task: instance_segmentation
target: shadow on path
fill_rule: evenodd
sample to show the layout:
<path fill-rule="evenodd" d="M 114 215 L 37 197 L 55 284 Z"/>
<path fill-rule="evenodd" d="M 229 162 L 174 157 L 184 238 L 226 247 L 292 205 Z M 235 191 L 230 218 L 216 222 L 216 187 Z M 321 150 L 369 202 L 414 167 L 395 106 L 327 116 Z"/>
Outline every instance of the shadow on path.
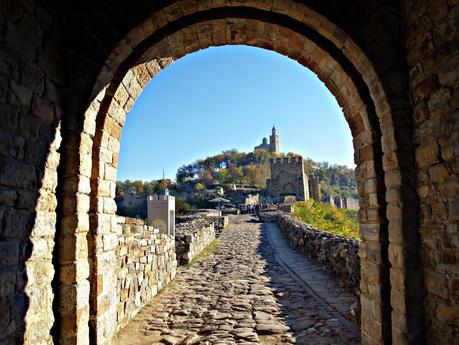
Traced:
<path fill-rule="evenodd" d="M 321 301 L 312 293 L 306 289 L 298 277 L 293 278 L 292 272 L 288 272 L 281 264 L 276 256 L 276 251 L 269 239 L 268 234 L 270 224 L 260 224 L 261 228 L 260 235 L 260 244 L 256 252 L 265 260 L 267 264 L 264 275 L 269 278 L 269 286 L 272 290 L 278 304 L 279 304 L 283 321 L 290 329 L 293 335 L 293 343 L 298 344 L 360 344 L 360 336 L 358 327 L 353 324 L 349 325 L 349 321 L 343 319 L 342 315 L 337 315 L 336 310 L 331 310 L 330 305 Z M 281 248 L 284 252 L 288 250 L 294 250 L 290 248 Z M 295 269 L 301 269 L 302 267 L 292 268 Z M 337 297 L 341 291 L 337 291 Z M 324 280 L 324 284 L 328 283 Z"/>
<path fill-rule="evenodd" d="M 301 344 L 321 345 L 330 344 L 350 345 L 359 344 L 359 339 L 353 337 L 339 320 L 335 318 L 302 287 L 276 260 L 275 254 L 267 236 L 266 226 L 253 222 L 253 217 L 248 215 L 231 216 L 231 226 L 222 232 L 215 250 L 198 260 L 190 267 L 180 267 L 176 277 L 163 292 L 152 299 L 139 313 L 118 335 L 118 343 L 125 345 L 159 345 L 163 344 L 184 345 L 227 345 L 232 344 L 255 345 L 278 345 Z"/>

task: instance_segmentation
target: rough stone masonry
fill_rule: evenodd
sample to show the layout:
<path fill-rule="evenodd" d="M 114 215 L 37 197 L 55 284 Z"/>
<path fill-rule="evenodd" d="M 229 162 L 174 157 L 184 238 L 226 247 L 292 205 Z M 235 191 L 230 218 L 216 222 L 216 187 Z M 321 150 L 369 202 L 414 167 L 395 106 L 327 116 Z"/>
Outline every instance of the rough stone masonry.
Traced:
<path fill-rule="evenodd" d="M 283 212 L 262 212 L 259 217 L 262 222 L 273 222 L 277 223 L 289 241 L 290 245 L 301 253 L 312 259 L 320 265 L 324 267 L 338 279 L 343 287 L 350 291 L 356 296 L 360 296 L 360 260 L 358 256 L 360 241 L 326 232 L 315 228 L 290 215 Z"/>
<path fill-rule="evenodd" d="M 118 329 L 126 326 L 133 317 L 164 287 L 175 277 L 177 264 L 175 253 L 175 238 L 165 234 L 160 234 L 158 229 L 145 225 L 144 221 L 132 218 L 118 217 L 118 233 L 116 254 L 117 276 L 117 293 L 115 297 L 117 301 L 117 317 L 116 321 Z"/>
<path fill-rule="evenodd" d="M 228 216 L 216 216 L 204 214 L 203 213 L 192 216 L 178 218 L 178 223 L 176 227 L 175 244 L 175 249 L 178 263 L 181 265 L 185 265 L 189 263 L 220 234 L 221 230 L 228 224 Z"/>

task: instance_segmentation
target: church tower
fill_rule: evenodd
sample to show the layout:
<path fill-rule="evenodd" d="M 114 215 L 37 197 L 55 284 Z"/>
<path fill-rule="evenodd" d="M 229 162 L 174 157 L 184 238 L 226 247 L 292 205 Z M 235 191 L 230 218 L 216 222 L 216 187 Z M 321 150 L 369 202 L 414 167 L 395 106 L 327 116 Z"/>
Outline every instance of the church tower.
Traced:
<path fill-rule="evenodd" d="M 279 137 L 276 133 L 276 130 L 274 126 L 273 126 L 272 130 L 272 134 L 270 137 L 269 151 L 273 153 L 280 153 L 280 142 Z"/>

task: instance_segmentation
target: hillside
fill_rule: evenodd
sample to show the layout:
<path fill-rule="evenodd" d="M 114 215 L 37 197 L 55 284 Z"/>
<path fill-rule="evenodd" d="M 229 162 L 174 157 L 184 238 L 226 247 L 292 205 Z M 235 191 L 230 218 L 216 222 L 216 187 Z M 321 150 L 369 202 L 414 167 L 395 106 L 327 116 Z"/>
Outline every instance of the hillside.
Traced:
<path fill-rule="evenodd" d="M 188 181 L 197 181 L 201 183 L 218 183 L 224 186 L 235 183 L 249 185 L 258 188 L 264 188 L 266 185 L 266 181 L 270 176 L 269 159 L 275 157 L 282 157 L 297 156 L 297 154 L 290 152 L 286 154 L 272 154 L 263 149 L 259 149 L 254 152 L 246 153 L 233 150 L 224 151 L 220 154 L 208 157 L 183 166 L 178 169 L 176 178 L 178 184 L 182 184 Z M 308 158 L 304 159 L 304 168 L 307 176 L 318 176 L 321 194 L 324 201 L 328 199 L 330 195 L 334 196 L 349 197 L 357 197 L 355 174 L 354 169 L 326 162 L 316 162 Z"/>
<path fill-rule="evenodd" d="M 294 203 L 294 213 L 301 218 L 304 222 L 309 224 L 316 228 L 339 235 L 352 238 L 360 239 L 357 211 L 348 209 L 339 209 L 327 204 L 317 202 L 313 200 L 308 200 Z"/>
<path fill-rule="evenodd" d="M 163 192 L 167 188 L 177 199 L 177 213 L 182 213 L 192 207 L 203 208 L 212 206 L 206 202 L 216 194 L 215 186 L 219 185 L 231 190 L 232 184 L 243 185 L 246 190 L 254 190 L 266 188 L 266 180 L 270 178 L 269 158 L 280 157 L 298 156 L 294 153 L 282 154 L 272 154 L 263 149 L 259 149 L 254 152 L 246 153 L 235 150 L 229 150 L 183 166 L 178 169 L 176 177 L 177 183 L 169 179 L 153 181 L 116 181 L 116 200 L 118 207 L 118 214 L 126 216 L 146 218 L 146 196 Z M 318 176 L 322 200 L 326 202 L 330 195 L 345 197 L 357 197 L 356 185 L 354 170 L 343 166 L 330 164 L 326 162 L 316 162 L 308 158 L 303 160 L 306 176 Z"/>

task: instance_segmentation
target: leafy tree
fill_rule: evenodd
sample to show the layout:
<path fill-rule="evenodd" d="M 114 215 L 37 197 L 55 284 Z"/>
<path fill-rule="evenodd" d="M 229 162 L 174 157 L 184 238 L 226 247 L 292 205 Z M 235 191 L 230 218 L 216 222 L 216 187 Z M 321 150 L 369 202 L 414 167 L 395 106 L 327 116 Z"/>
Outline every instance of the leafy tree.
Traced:
<path fill-rule="evenodd" d="M 168 188 L 170 183 L 169 182 L 167 179 L 163 179 L 159 180 L 156 186 L 156 191 L 160 193 L 162 193 L 164 192 L 166 188 Z"/>
<path fill-rule="evenodd" d="M 192 206 L 181 198 L 179 197 L 175 197 L 175 207 L 176 215 L 181 216 L 179 215 L 184 215 L 185 213 L 193 208 Z"/>
<path fill-rule="evenodd" d="M 120 200 L 123 200 L 125 196 L 125 185 L 120 181 L 116 181 L 116 198 Z"/>
<path fill-rule="evenodd" d="M 203 182 L 209 182 L 213 181 L 213 176 L 209 167 L 208 169 L 202 168 L 199 175 L 201 175 L 200 176 L 199 180 Z"/>
<path fill-rule="evenodd" d="M 229 173 L 231 177 L 230 182 L 239 183 L 244 183 L 243 180 L 244 175 L 243 173 L 243 169 L 242 167 L 238 167 L 235 163 L 231 163 L 228 168 Z"/>
<path fill-rule="evenodd" d="M 231 177 L 231 175 L 228 169 L 224 168 L 219 170 L 217 175 L 220 182 L 221 183 L 225 184 L 230 183 Z"/>
<path fill-rule="evenodd" d="M 263 165 L 258 165 L 253 164 L 246 166 L 244 169 L 244 175 L 247 176 L 248 183 L 256 185 L 260 187 L 264 184 L 264 172 Z"/>
<path fill-rule="evenodd" d="M 194 178 L 196 174 L 195 164 L 190 164 L 188 165 L 184 165 L 178 169 L 176 177 L 177 181 L 177 182 L 181 184 L 190 179 Z"/>
<path fill-rule="evenodd" d="M 151 195 L 155 193 L 155 190 L 157 186 L 157 182 L 155 181 L 151 181 L 149 182 L 145 182 L 144 185 L 144 194 L 149 195 Z"/>
<path fill-rule="evenodd" d="M 271 158 L 271 156 L 269 152 L 263 149 L 256 149 L 254 152 L 254 157 L 256 162 L 258 163 L 266 161 L 270 158 Z"/>
<path fill-rule="evenodd" d="M 195 186 L 196 190 L 201 191 L 205 189 L 205 185 L 202 183 L 197 183 Z"/>
<path fill-rule="evenodd" d="M 139 180 L 135 180 L 137 181 L 132 182 L 130 189 L 136 193 L 138 194 L 142 194 L 144 191 L 144 185 L 143 181 Z"/>

